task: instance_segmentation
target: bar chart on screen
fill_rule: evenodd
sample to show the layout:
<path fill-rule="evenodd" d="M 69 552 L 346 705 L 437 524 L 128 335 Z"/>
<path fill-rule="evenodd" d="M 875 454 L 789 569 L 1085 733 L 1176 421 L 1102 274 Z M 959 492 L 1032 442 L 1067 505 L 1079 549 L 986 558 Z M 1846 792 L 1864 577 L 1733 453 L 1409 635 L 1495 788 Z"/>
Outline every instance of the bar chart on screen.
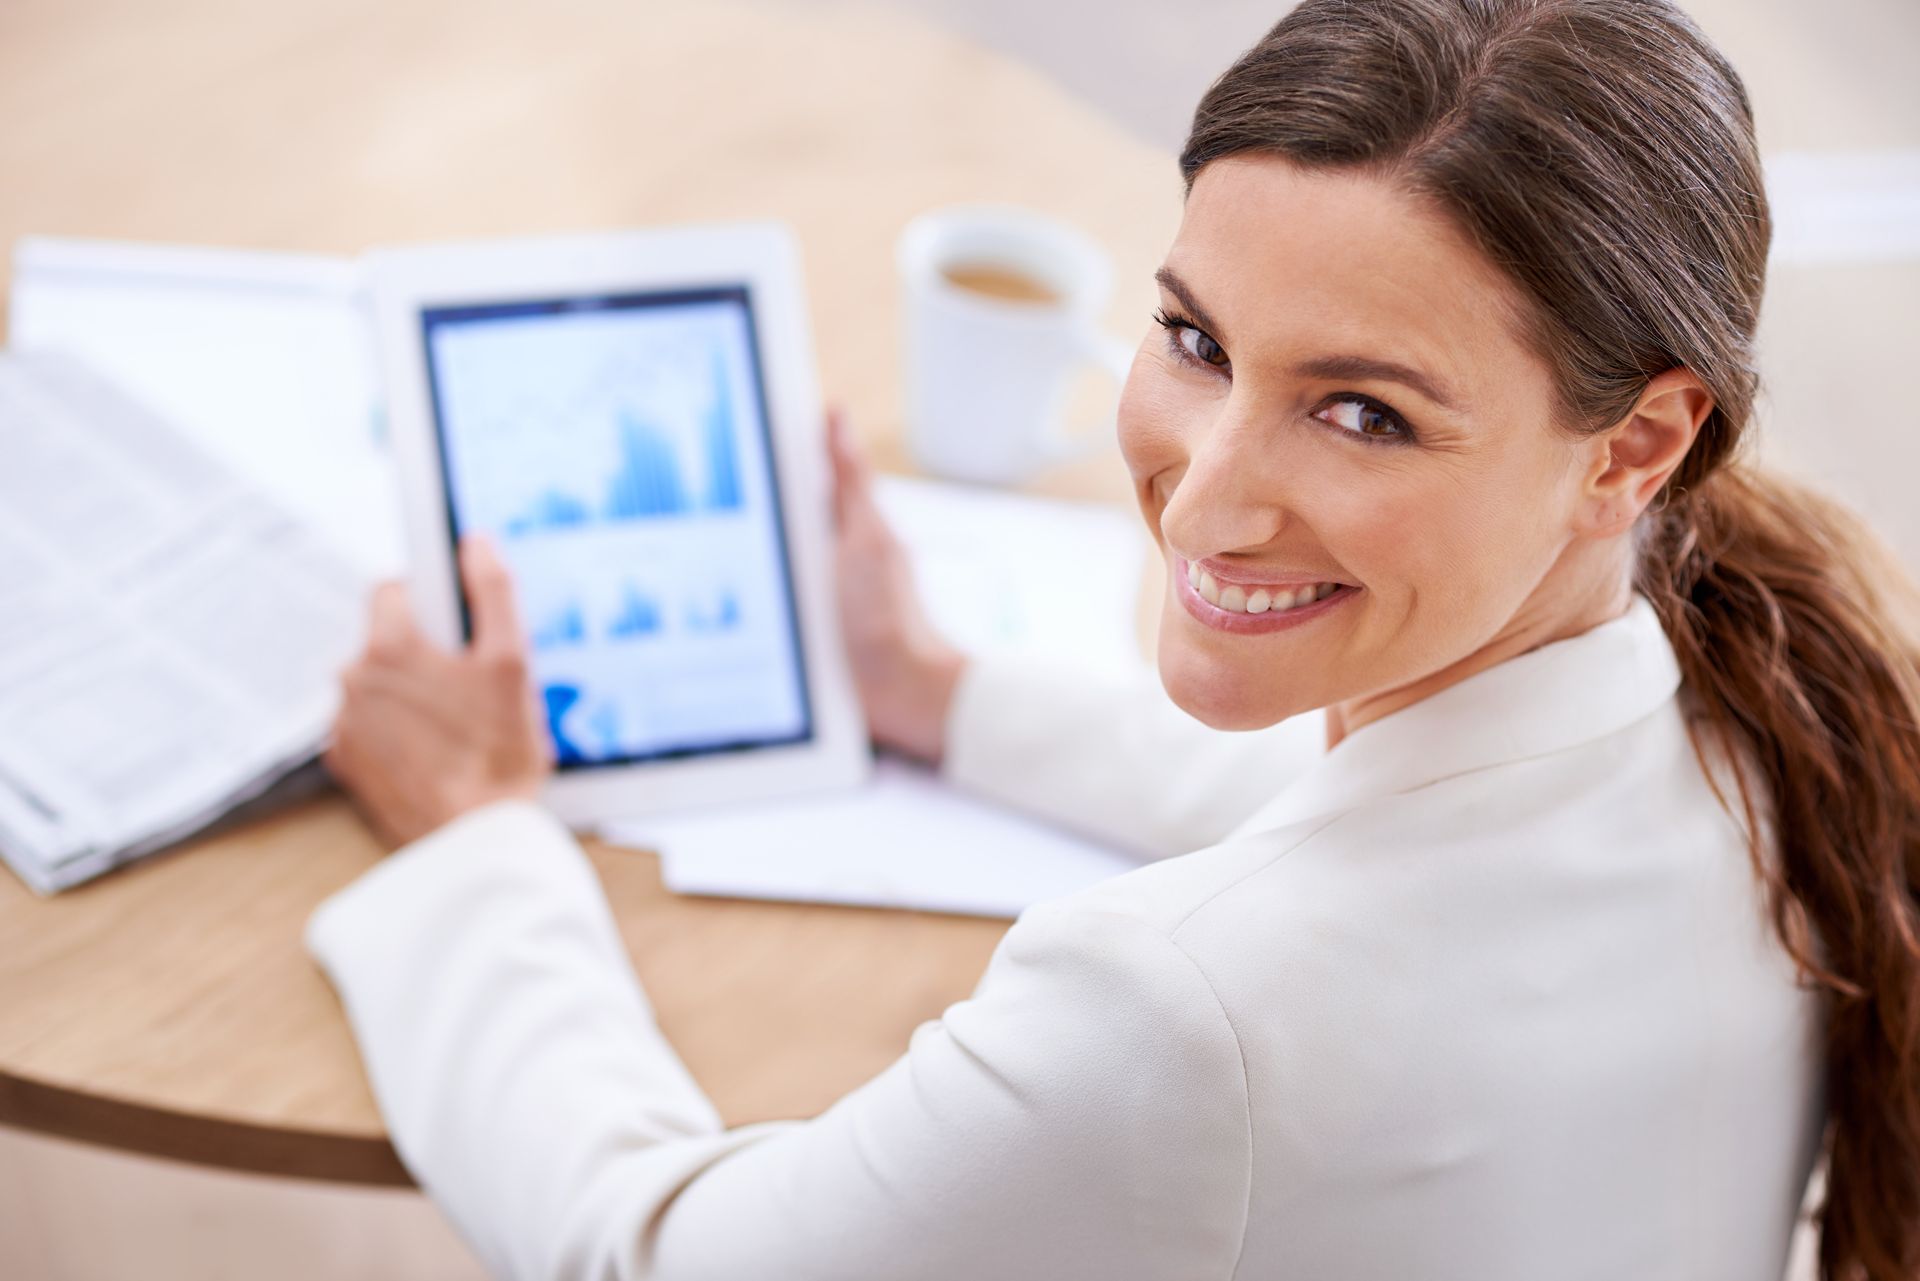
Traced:
<path fill-rule="evenodd" d="M 534 665 L 561 764 L 630 757 L 806 732 L 806 712 L 784 555 L 773 513 L 768 435 L 754 371 L 751 323 L 743 295 L 723 294 L 669 305 L 527 306 L 458 313 L 428 327 L 437 399 L 458 526 L 493 534 L 514 574 Z"/>
<path fill-rule="evenodd" d="M 690 480 L 683 442 L 675 431 L 629 406 L 644 396 L 618 397 L 611 405 L 614 464 L 598 503 L 591 496 L 549 488 L 532 497 L 519 513 L 506 518 L 500 528 L 511 538 L 547 531 L 585 527 L 598 521 L 615 522 L 682 516 L 698 511 L 719 512 L 739 511 L 743 505 L 734 408 L 725 365 L 717 352 L 712 362 L 711 398 L 698 413 L 692 441 L 701 479 L 698 487 Z"/>

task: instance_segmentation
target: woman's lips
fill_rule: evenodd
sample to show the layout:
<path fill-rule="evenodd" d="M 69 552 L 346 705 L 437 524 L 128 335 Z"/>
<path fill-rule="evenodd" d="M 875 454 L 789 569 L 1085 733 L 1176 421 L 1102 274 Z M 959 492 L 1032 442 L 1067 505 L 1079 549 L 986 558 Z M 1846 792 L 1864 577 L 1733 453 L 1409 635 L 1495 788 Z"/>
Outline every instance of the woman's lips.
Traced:
<path fill-rule="evenodd" d="M 1360 590 L 1352 585 L 1299 583 L 1267 586 L 1220 581 L 1203 567 L 1176 557 L 1173 586 L 1184 608 L 1200 622 L 1216 630 L 1240 634 L 1273 632 L 1302 625 L 1337 607 Z M 1223 601 L 1219 605 L 1207 599 L 1210 594 Z"/>

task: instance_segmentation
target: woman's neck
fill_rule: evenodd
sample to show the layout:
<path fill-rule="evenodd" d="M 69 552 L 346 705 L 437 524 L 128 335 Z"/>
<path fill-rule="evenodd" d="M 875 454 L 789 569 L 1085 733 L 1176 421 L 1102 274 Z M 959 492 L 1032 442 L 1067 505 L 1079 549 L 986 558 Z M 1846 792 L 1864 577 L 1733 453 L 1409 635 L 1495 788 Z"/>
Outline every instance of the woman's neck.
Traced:
<path fill-rule="evenodd" d="M 1633 589 L 1631 539 L 1622 537 L 1605 547 L 1570 548 L 1491 640 L 1463 658 L 1412 683 L 1342 701 L 1326 708 L 1327 745 L 1330 750 L 1355 730 L 1412 705 L 1500 663 L 1550 643 L 1575 636 L 1623 614 L 1631 604 Z"/>

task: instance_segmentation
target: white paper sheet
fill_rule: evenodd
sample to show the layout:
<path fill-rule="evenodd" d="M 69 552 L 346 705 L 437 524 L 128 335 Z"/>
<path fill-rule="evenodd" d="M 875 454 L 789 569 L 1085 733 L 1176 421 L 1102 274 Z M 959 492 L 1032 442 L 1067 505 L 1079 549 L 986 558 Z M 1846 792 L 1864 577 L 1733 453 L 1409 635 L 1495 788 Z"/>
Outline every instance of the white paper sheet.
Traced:
<path fill-rule="evenodd" d="M 1096 667 L 1132 666 L 1142 662 L 1135 624 L 1135 606 L 1148 540 L 1135 512 L 1113 505 L 1048 499 L 987 488 L 885 474 L 876 483 L 876 500 L 909 551 L 921 597 L 935 626 L 966 652 L 1062 656 Z"/>
<path fill-rule="evenodd" d="M 398 495 L 382 432 L 372 354 L 355 261 L 333 257 L 28 237 L 17 246 L 9 316 L 10 344 L 18 351 L 65 350 L 83 358 L 214 456 L 329 538 L 367 577 L 399 575 L 405 562 Z"/>
<path fill-rule="evenodd" d="M 617 829 L 620 843 L 663 851 L 663 878 L 669 888 L 681 893 L 916 909 L 1009 918 L 1033 903 L 1065 895 L 1139 865 L 1132 857 L 964 796 L 924 769 L 890 758 L 881 759 L 870 783 L 860 789 L 755 808 L 630 821 Z"/>

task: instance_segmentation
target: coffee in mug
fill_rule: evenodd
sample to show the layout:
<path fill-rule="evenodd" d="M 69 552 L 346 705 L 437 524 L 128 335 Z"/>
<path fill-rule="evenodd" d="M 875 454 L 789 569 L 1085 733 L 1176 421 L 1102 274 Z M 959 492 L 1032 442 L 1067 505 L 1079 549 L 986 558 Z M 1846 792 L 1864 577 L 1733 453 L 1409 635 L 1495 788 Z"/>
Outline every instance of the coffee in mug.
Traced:
<path fill-rule="evenodd" d="M 1017 269 L 990 263 L 967 262 L 948 265 L 942 269 L 942 274 L 949 282 L 963 290 L 1006 302 L 1054 305 L 1060 302 L 1060 296 L 1049 285 Z"/>
<path fill-rule="evenodd" d="M 1098 320 L 1110 292 L 1112 269 L 1106 254 L 1086 234 L 1037 213 L 1011 206 L 975 205 L 938 209 L 913 220 L 901 237 L 898 256 L 903 283 L 907 444 L 914 461 L 926 473 L 958 480 L 1018 484 L 1038 469 L 1112 444 L 1112 430 L 1069 433 L 1063 424 L 1074 383 L 1089 364 L 1124 382 L 1135 346 L 1103 333 Z"/>

